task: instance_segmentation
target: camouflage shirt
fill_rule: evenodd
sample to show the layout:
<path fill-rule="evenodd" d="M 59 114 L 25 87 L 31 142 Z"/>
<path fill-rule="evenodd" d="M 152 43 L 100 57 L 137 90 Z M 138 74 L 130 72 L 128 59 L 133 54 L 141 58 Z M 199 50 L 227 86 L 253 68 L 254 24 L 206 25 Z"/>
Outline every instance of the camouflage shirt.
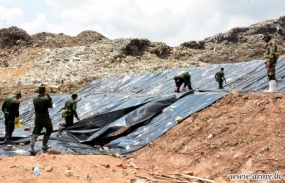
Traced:
<path fill-rule="evenodd" d="M 77 108 L 77 102 L 72 98 L 65 103 L 65 107 L 64 108 L 68 110 L 68 115 L 75 115 L 75 117 L 78 117 L 76 110 Z"/>
<path fill-rule="evenodd" d="M 276 56 L 277 50 L 277 45 L 274 41 L 270 41 L 266 46 L 266 50 L 264 55 L 265 59 L 265 62 L 269 62 L 275 65 L 277 60 Z"/>
<path fill-rule="evenodd" d="M 189 73 L 190 72 L 183 72 L 181 73 L 180 73 L 176 76 L 175 77 L 174 76 L 175 81 L 179 86 L 184 83 L 186 85 L 191 85 L 191 77 Z M 175 79 L 175 78 L 179 78 L 177 79 Z"/>
<path fill-rule="evenodd" d="M 221 70 L 217 72 L 215 76 L 215 79 L 218 80 L 223 80 L 224 76 L 224 72 Z"/>
<path fill-rule="evenodd" d="M 49 98 L 42 96 L 38 95 L 40 96 L 34 98 L 33 101 L 34 106 L 35 110 L 35 118 L 37 119 L 42 118 L 40 119 L 45 119 L 50 118 L 48 108 L 52 108 L 52 102 Z"/>
<path fill-rule="evenodd" d="M 18 117 L 19 115 L 19 110 L 20 102 L 14 97 L 16 96 L 10 96 L 6 98 L 2 106 L 2 110 L 5 115 L 7 115 L 12 118 L 14 117 Z"/>

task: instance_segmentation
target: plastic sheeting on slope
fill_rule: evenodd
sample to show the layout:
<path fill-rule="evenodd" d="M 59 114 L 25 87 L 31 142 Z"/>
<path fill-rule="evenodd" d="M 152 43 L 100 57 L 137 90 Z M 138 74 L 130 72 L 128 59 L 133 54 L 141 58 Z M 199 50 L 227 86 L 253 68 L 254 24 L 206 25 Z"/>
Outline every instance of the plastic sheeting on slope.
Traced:
<path fill-rule="evenodd" d="M 78 110 L 79 116 L 82 120 L 78 123 L 66 129 L 58 136 L 57 132 L 53 133 L 50 141 L 51 145 L 60 149 L 63 153 L 92 154 L 110 153 L 119 152 L 124 155 L 126 155 L 142 147 L 158 137 L 162 135 L 176 124 L 174 119 L 179 115 L 184 119 L 193 113 L 201 109 L 210 105 L 217 100 L 226 95 L 225 91 L 235 90 L 242 91 L 259 91 L 268 87 L 268 83 L 263 61 L 252 61 L 245 63 L 226 64 L 220 65 L 210 65 L 205 67 L 197 68 L 177 69 L 169 71 L 146 74 L 138 74 L 130 76 L 121 76 L 117 78 L 105 78 L 93 81 L 81 89 L 76 92 L 79 94 Z M 22 131 L 25 126 L 33 127 L 34 115 L 34 111 L 32 103 L 32 98 L 27 98 L 21 102 L 20 114 L 23 121 L 23 127 L 15 131 L 13 140 L 18 143 L 22 142 L 28 144 L 31 131 Z M 186 93 L 173 94 L 173 86 L 174 88 L 173 76 L 184 70 L 191 72 L 193 88 L 205 92 L 196 94 Z M 58 130 L 59 124 L 64 122 L 59 111 L 64 106 L 64 102 L 70 97 L 65 94 L 54 94 L 52 96 L 55 107 L 49 110 L 55 130 Z M 227 80 L 224 91 L 216 89 L 219 84 L 215 82 L 214 75 L 221 67 L 224 67 Z M 0 150 L 1 155 L 20 154 L 27 155 L 27 146 L 15 146 L 10 150 L 5 147 Z M 278 79 L 285 77 L 285 69 L 282 65 L 283 59 L 278 62 L 276 69 Z M 98 143 L 105 147 L 109 147 L 109 152 L 105 152 L 100 149 L 93 148 L 94 143 Z M 277 89 L 283 91 L 285 87 L 284 80 L 277 83 Z M 0 125 L 0 140 L 4 140 L 4 125 Z M 4 122 L 3 115 L 4 114 L 0 113 L 0 124 Z M 36 148 L 40 149 L 40 143 L 36 143 Z"/>
<path fill-rule="evenodd" d="M 116 120 L 112 120 L 111 123 L 105 123 L 103 127 L 98 130 L 95 125 L 96 132 L 89 135 L 91 131 L 94 132 L 88 123 L 90 123 L 90 118 L 88 121 L 84 121 L 68 128 L 64 131 L 65 135 L 63 134 L 59 136 L 59 140 L 66 139 L 66 135 L 76 138 L 78 142 L 91 141 L 98 138 L 103 136 L 104 139 L 113 137 L 118 136 L 128 130 L 132 127 L 137 125 L 141 123 L 144 123 L 148 121 L 160 112 L 165 108 L 172 104 L 184 95 L 180 94 L 170 94 L 172 95 L 165 96 L 144 105 L 130 112 Z M 92 126 L 101 121 L 93 118 Z M 80 130 L 82 129 L 81 133 L 78 133 L 78 130 Z M 83 127 L 83 129 L 78 127 L 79 126 Z M 100 138 L 99 142 L 103 141 Z M 101 118 L 101 116 L 95 116 Z M 70 139 L 67 140 L 70 141 Z"/>

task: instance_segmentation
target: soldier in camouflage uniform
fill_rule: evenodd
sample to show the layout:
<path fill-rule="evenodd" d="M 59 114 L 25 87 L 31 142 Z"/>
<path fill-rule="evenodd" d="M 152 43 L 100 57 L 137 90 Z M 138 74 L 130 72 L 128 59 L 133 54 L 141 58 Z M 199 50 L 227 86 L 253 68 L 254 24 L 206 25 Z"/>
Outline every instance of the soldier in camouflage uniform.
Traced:
<path fill-rule="evenodd" d="M 46 93 L 46 91 L 45 87 L 41 86 L 38 91 L 39 95 L 33 99 L 33 102 L 35 110 L 35 125 L 31 139 L 30 147 L 29 148 L 29 152 L 32 154 L 36 154 L 34 150 L 35 141 L 41 132 L 44 127 L 46 131 L 43 138 L 42 150 L 46 150 L 51 147 L 49 147 L 48 144 L 47 145 L 50 136 L 53 131 L 53 127 L 49 114 L 48 108 L 52 108 L 52 100 L 49 94 Z"/>
<path fill-rule="evenodd" d="M 263 38 L 264 42 L 267 43 L 266 48 L 265 55 L 264 53 L 265 61 L 265 66 L 267 70 L 267 74 L 269 81 L 269 90 L 267 91 L 271 92 L 275 91 L 276 86 L 276 82 L 275 69 L 278 57 L 279 56 L 277 50 L 277 44 L 273 41 L 271 41 L 271 37 L 269 33 L 266 33 Z"/>
<path fill-rule="evenodd" d="M 79 120 L 76 110 L 77 106 L 77 101 L 75 101 L 77 98 L 78 96 L 76 93 L 72 94 L 72 98 L 68 100 L 65 104 L 64 110 L 65 108 L 67 111 L 67 117 L 66 115 L 65 120 L 66 124 L 65 127 L 69 127 L 69 126 L 73 125 L 74 121 L 74 117 L 76 117 L 79 122 L 80 118 Z"/>
<path fill-rule="evenodd" d="M 185 72 L 180 73 L 176 76 L 174 76 L 175 83 L 176 87 L 174 88 L 174 92 L 180 92 L 179 90 L 181 85 L 184 83 L 184 87 L 183 87 L 182 91 L 186 91 L 186 85 L 188 86 L 189 90 L 193 90 L 191 86 L 191 76 L 189 72 L 185 71 Z"/>
<path fill-rule="evenodd" d="M 216 73 L 215 76 L 216 81 L 219 83 L 219 88 L 217 89 L 223 89 L 223 81 L 227 82 L 226 81 L 226 80 L 224 76 L 224 71 L 223 73 L 224 69 L 225 68 L 221 68 L 221 70 Z"/>
<path fill-rule="evenodd" d="M 6 98 L 2 106 L 2 112 L 4 113 L 5 121 L 5 138 L 4 143 L 11 143 L 12 135 L 13 132 L 15 128 L 15 118 L 19 117 L 19 110 L 20 102 L 17 100 L 21 98 L 21 91 L 14 91 L 12 95 Z"/>

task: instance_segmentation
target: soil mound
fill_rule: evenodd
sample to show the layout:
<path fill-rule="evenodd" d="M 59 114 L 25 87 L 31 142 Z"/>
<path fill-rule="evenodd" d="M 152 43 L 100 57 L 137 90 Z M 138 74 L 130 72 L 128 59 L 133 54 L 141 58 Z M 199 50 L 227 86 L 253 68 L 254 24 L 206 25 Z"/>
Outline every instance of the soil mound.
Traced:
<path fill-rule="evenodd" d="M 213 180 L 217 178 L 230 182 L 228 174 L 272 174 L 276 171 L 281 171 L 284 175 L 285 161 L 283 157 L 285 149 L 283 144 L 285 136 L 284 133 L 285 127 L 284 120 L 285 94 L 281 93 L 264 93 L 258 94 L 231 94 L 205 109 L 192 115 L 192 116 L 170 130 L 163 136 L 155 140 L 148 146 L 132 154 L 129 158 L 133 158 L 142 163 L 137 166 L 143 166 L 155 172 L 174 173 L 180 173 L 187 170 L 193 171 L 194 176 L 203 177 Z"/>

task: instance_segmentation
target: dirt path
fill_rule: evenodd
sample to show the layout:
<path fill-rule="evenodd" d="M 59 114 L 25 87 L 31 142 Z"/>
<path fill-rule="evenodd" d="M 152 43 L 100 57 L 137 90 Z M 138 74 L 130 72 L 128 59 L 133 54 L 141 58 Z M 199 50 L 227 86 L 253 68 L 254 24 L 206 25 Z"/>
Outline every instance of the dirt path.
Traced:
<path fill-rule="evenodd" d="M 88 156 L 82 155 L 55 155 L 43 154 L 34 157 L 32 156 L 27 157 L 21 156 L 0 158 L 0 165 L 1 169 L 0 174 L 0 183 L 39 183 L 37 182 L 48 183 L 52 182 L 57 183 L 79 183 L 83 182 L 104 183 L 117 182 L 124 183 L 131 182 L 131 179 L 135 178 L 134 174 L 138 172 L 135 168 L 129 167 L 126 159 L 116 158 L 110 156 L 92 155 Z M 33 167 L 39 167 L 40 171 L 40 175 L 36 176 L 33 173 Z"/>

